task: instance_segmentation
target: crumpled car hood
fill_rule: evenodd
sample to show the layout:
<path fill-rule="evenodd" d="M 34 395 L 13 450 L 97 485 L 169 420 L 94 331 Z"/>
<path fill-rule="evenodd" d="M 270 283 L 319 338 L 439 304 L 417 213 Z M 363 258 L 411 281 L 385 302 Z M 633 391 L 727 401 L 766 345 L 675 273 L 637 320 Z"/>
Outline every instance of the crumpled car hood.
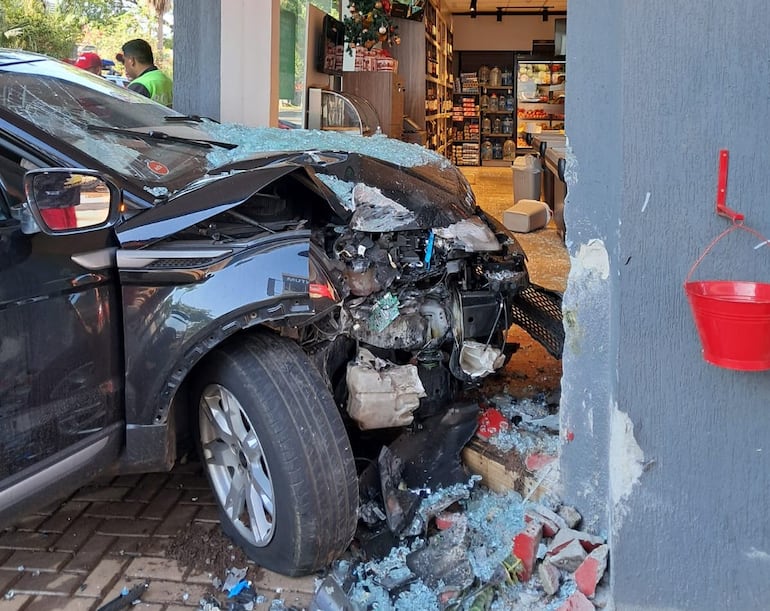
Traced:
<path fill-rule="evenodd" d="M 121 244 L 156 241 L 195 224 L 202 222 L 240 204 L 278 180 L 295 173 L 299 180 L 310 181 L 342 222 L 347 224 L 355 215 L 356 200 L 352 195 L 356 186 L 365 186 L 379 191 L 382 195 L 380 199 L 367 198 L 366 204 L 375 208 L 377 201 L 389 201 L 411 212 L 408 221 L 393 229 L 397 230 L 443 227 L 459 222 L 473 214 L 476 208 L 473 193 L 461 173 L 452 167 L 424 166 L 405 168 L 362 155 L 334 152 L 282 153 L 282 154 L 241 160 L 220 168 L 176 193 L 155 207 L 137 214 L 117 227 L 116 232 Z M 346 201 L 345 189 L 331 189 L 331 183 L 348 185 L 350 199 Z"/>

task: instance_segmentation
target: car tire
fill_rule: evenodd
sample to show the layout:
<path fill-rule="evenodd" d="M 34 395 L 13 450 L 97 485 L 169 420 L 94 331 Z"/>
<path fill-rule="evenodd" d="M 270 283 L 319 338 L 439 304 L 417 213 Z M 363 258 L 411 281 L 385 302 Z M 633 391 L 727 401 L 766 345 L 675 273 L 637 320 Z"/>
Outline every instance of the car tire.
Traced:
<path fill-rule="evenodd" d="M 349 440 L 340 415 L 321 375 L 298 345 L 292 341 L 268 332 L 258 332 L 214 349 L 196 375 L 198 447 L 202 462 L 220 510 L 222 529 L 257 564 L 273 571 L 292 576 L 306 574 L 326 566 L 344 551 L 352 539 L 357 520 L 358 496 L 356 470 Z"/>

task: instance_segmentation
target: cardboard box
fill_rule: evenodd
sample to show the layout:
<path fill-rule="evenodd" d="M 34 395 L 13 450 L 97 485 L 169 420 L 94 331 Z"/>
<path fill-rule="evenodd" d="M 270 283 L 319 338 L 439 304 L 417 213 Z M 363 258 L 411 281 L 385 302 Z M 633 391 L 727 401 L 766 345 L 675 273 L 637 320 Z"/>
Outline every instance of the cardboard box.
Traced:
<path fill-rule="evenodd" d="M 522 199 L 513 206 L 504 211 L 503 216 L 503 223 L 505 227 L 514 232 L 526 233 L 546 226 L 550 219 L 550 210 L 547 204 L 538 200 Z"/>

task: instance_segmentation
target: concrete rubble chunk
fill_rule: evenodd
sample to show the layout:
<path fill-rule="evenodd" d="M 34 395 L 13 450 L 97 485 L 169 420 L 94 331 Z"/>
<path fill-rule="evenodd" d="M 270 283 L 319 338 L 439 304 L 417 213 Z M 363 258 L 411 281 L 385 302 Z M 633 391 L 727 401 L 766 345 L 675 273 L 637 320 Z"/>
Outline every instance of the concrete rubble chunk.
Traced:
<path fill-rule="evenodd" d="M 527 508 L 524 516 L 525 522 L 538 521 L 543 525 L 543 535 L 546 537 L 553 537 L 562 529 L 567 529 L 566 523 L 559 515 L 543 505 L 534 505 Z"/>
<path fill-rule="evenodd" d="M 558 509 L 557 513 L 565 522 L 570 529 L 576 528 L 582 520 L 582 517 L 578 511 L 573 507 L 567 505 L 563 505 Z"/>
<path fill-rule="evenodd" d="M 594 611 L 595 608 L 592 602 L 585 597 L 580 591 L 575 591 L 556 611 Z"/>
<path fill-rule="evenodd" d="M 560 585 L 560 570 L 549 561 L 543 561 L 538 567 L 538 576 L 544 590 L 548 595 L 552 596 L 558 592 Z"/>
<path fill-rule="evenodd" d="M 581 564 L 587 555 L 585 551 L 578 540 L 574 539 L 568 543 L 561 546 L 555 552 L 551 552 L 547 557 L 556 567 L 569 572 L 574 572 Z"/>
<path fill-rule="evenodd" d="M 605 543 L 604 539 L 598 536 L 588 533 L 572 529 L 561 529 L 554 537 L 549 548 L 550 553 L 556 551 L 563 545 L 573 540 L 578 540 L 586 552 L 590 552 L 597 547 Z"/>
<path fill-rule="evenodd" d="M 588 555 L 574 573 L 574 577 L 578 590 L 588 597 L 593 597 L 596 591 L 596 586 L 603 576 L 607 566 L 607 559 L 609 549 L 607 545 L 600 545 Z"/>
<path fill-rule="evenodd" d="M 522 581 L 528 581 L 532 575 L 542 534 L 542 524 L 539 522 L 530 522 L 523 531 L 516 535 L 514 539 L 513 551 L 513 555 L 521 561 L 522 565 L 522 569 L 519 574 Z"/>

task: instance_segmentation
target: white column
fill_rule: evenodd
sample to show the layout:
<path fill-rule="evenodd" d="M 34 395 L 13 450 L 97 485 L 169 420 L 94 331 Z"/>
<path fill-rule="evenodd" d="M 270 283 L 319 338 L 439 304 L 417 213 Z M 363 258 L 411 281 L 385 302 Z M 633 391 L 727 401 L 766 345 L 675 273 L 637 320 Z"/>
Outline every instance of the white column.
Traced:
<path fill-rule="evenodd" d="M 279 24 L 280 8 L 279 0 L 221 0 L 221 48 L 220 67 L 221 85 L 220 104 L 222 121 L 240 123 L 251 126 L 269 126 L 276 127 L 278 123 L 279 49 L 280 28 Z"/>

